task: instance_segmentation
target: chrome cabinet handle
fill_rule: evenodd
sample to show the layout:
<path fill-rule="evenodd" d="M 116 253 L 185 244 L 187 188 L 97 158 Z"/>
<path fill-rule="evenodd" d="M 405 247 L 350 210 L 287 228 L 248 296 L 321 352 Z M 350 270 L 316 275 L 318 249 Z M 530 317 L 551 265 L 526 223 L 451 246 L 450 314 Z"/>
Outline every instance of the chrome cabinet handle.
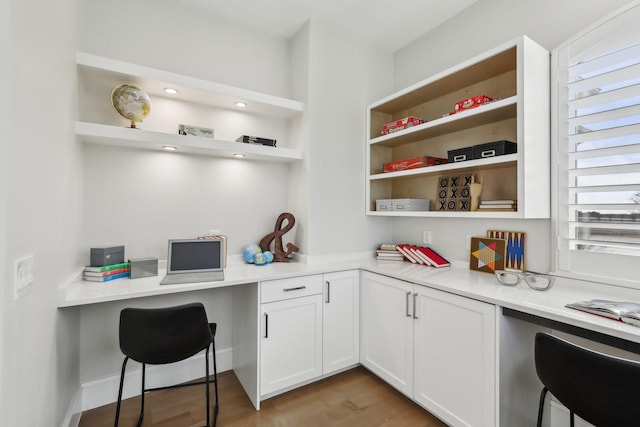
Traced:
<path fill-rule="evenodd" d="M 417 312 L 416 313 L 417 298 L 418 294 L 416 293 L 414 293 L 413 296 L 413 319 L 418 319 L 418 318 L 416 314 Z"/>
<path fill-rule="evenodd" d="M 265 333 L 264 338 L 268 338 L 268 313 L 265 312 L 264 314 L 265 320 Z"/>
<path fill-rule="evenodd" d="M 409 312 L 409 299 L 411 295 L 411 292 L 406 292 L 406 317 L 412 317 L 410 313 Z"/>
<path fill-rule="evenodd" d="M 326 302 L 327 304 L 330 303 L 330 281 L 326 281 L 327 289 L 327 297 Z"/>
<path fill-rule="evenodd" d="M 284 292 L 288 292 L 293 291 L 306 289 L 306 286 L 304 285 L 301 286 L 289 288 L 284 288 L 283 290 Z"/>

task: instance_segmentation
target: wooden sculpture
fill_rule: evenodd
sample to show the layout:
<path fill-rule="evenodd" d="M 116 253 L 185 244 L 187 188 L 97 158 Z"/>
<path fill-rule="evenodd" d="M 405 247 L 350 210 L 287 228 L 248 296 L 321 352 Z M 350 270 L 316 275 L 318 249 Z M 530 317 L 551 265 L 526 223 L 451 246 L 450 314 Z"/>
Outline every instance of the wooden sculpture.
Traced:
<path fill-rule="evenodd" d="M 271 242 L 275 240 L 273 255 L 273 262 L 288 262 L 291 260 L 290 256 L 295 252 L 299 250 L 297 246 L 291 243 L 287 243 L 285 252 L 282 240 L 283 235 L 293 228 L 295 221 L 293 214 L 289 213 L 281 213 L 276 222 L 273 232 L 268 234 L 261 239 L 259 245 L 262 251 L 270 251 Z M 283 222 L 287 219 L 287 223 L 283 228 Z"/>

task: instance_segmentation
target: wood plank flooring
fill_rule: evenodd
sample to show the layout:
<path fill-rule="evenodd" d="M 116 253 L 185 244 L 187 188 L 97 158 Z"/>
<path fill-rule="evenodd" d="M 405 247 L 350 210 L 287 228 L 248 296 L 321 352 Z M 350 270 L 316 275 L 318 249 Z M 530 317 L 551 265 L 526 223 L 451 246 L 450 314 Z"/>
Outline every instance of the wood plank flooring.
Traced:
<path fill-rule="evenodd" d="M 363 368 L 359 367 L 261 402 L 261 411 L 255 410 L 232 371 L 227 371 L 219 374 L 220 410 L 217 427 L 318 427 L 325 426 L 348 427 L 441 427 L 446 425 Z M 147 394 L 145 401 L 146 410 L 143 426 L 164 427 L 191 427 L 204 425 L 205 418 L 203 385 L 178 389 L 159 391 Z M 116 403 L 83 412 L 79 427 L 100 427 L 113 426 Z M 121 412 L 120 427 L 135 426 L 139 407 L 139 396 L 123 401 Z"/>

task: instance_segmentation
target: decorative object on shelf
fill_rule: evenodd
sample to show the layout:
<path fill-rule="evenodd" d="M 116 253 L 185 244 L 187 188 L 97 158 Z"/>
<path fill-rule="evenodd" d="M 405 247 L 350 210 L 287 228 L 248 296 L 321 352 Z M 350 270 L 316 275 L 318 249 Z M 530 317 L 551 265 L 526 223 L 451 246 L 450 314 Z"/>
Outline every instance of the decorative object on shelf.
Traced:
<path fill-rule="evenodd" d="M 254 136 L 242 135 L 236 139 L 236 142 L 239 142 L 253 144 L 276 147 L 276 139 L 272 139 Z"/>
<path fill-rule="evenodd" d="M 430 211 L 430 199 L 413 199 L 405 198 L 403 199 L 380 199 L 376 200 L 376 211 L 382 211 Z"/>
<path fill-rule="evenodd" d="M 133 279 L 147 277 L 158 276 L 158 259 L 154 257 L 149 257 L 147 258 L 137 258 L 129 260 L 130 268 L 130 278 Z"/>
<path fill-rule="evenodd" d="M 130 127 L 136 129 L 136 122 L 142 122 L 150 112 L 151 106 L 150 98 L 144 91 L 137 87 L 126 84 L 122 84 L 117 86 L 112 90 L 111 97 L 112 104 L 115 110 L 123 117 L 131 122 Z"/>
<path fill-rule="evenodd" d="M 193 126 L 181 124 L 179 124 L 178 134 L 183 135 L 199 136 L 202 137 L 214 138 L 214 129 Z"/>
<path fill-rule="evenodd" d="M 402 130 L 425 123 L 425 120 L 421 119 L 411 116 L 405 118 L 384 124 L 380 135 L 387 135 L 387 134 Z"/>
<path fill-rule="evenodd" d="M 447 159 L 439 158 L 428 156 L 422 156 L 413 158 L 389 162 L 383 164 L 383 173 L 400 171 L 436 165 L 445 164 L 447 163 Z"/>
<path fill-rule="evenodd" d="M 471 237 L 470 264 L 470 269 L 473 270 L 482 272 L 493 273 L 497 270 L 504 270 L 505 266 L 505 259 L 506 241 L 502 239 L 493 239 L 489 238 Z"/>
<path fill-rule="evenodd" d="M 487 143 L 480 144 L 473 146 L 473 159 L 481 159 L 493 157 L 501 155 L 512 154 L 517 152 L 517 144 L 513 142 L 505 140 L 500 140 Z"/>
<path fill-rule="evenodd" d="M 479 206 L 479 199 L 482 192 L 482 181 L 481 179 L 477 181 L 475 179 L 475 175 L 474 175 L 471 182 L 469 187 L 470 191 L 471 199 L 471 211 L 477 211 Z"/>
<path fill-rule="evenodd" d="M 470 188 L 473 177 L 472 173 L 459 175 L 442 176 L 438 178 L 438 191 L 437 211 L 469 211 L 471 199 Z"/>
<path fill-rule="evenodd" d="M 269 251 L 263 251 L 258 245 L 252 244 L 244 247 L 242 252 L 245 262 L 250 263 L 257 265 L 264 265 L 272 262 L 274 258 L 273 254 Z"/>
<path fill-rule="evenodd" d="M 291 243 L 287 243 L 285 252 L 282 240 L 282 236 L 293 228 L 295 221 L 293 214 L 289 213 L 281 213 L 277 219 L 273 232 L 268 234 L 262 238 L 259 244 L 260 249 L 265 252 L 270 250 L 271 242 L 275 240 L 273 253 L 274 255 L 273 261 L 278 262 L 288 262 L 291 260 L 290 256 L 295 252 L 299 250 L 297 246 Z M 283 228 L 283 223 L 286 219 L 287 223 Z"/>
<path fill-rule="evenodd" d="M 490 103 L 494 99 L 482 94 L 474 97 L 459 101 L 454 104 L 454 110 L 449 114 L 454 114 L 481 106 Z"/>
<path fill-rule="evenodd" d="M 487 230 L 487 238 L 500 239 L 505 240 L 506 242 L 505 268 L 524 271 L 526 267 L 525 264 L 525 247 L 526 233 L 522 232 L 503 231 L 495 230 Z"/>

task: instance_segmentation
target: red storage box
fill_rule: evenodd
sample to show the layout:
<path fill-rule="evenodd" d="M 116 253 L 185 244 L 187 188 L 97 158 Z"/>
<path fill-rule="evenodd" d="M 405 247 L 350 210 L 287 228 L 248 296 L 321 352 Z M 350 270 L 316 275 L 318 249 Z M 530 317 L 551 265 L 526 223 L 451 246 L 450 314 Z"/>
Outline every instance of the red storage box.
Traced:
<path fill-rule="evenodd" d="M 424 156 L 422 157 L 418 157 L 385 163 L 383 165 L 383 172 L 393 172 L 423 167 L 428 166 L 437 165 L 447 163 L 447 159 L 439 158 L 428 156 Z"/>
<path fill-rule="evenodd" d="M 411 116 L 392 122 L 385 124 L 381 132 L 381 135 L 384 135 L 401 130 L 424 123 L 425 121 L 421 119 Z"/>
<path fill-rule="evenodd" d="M 460 112 L 480 106 L 488 103 L 494 100 L 486 95 L 479 95 L 474 97 L 459 101 L 454 104 L 454 113 Z"/>

